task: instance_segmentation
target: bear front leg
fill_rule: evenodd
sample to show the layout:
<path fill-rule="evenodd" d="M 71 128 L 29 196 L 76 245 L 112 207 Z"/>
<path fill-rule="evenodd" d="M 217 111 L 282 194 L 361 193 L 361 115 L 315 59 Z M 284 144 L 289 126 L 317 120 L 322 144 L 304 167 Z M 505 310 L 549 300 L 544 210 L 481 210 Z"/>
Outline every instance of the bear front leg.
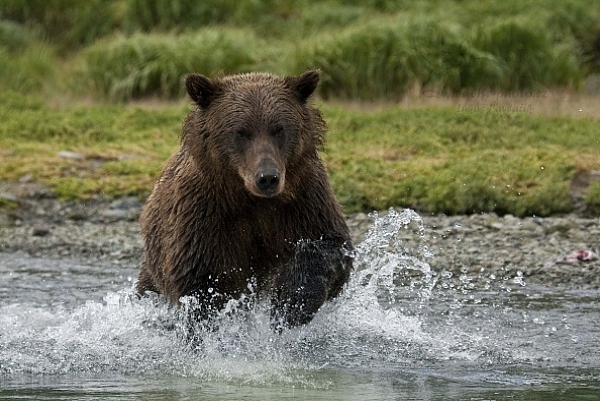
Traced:
<path fill-rule="evenodd" d="M 324 240 L 312 241 L 302 240 L 296 244 L 295 253 L 289 262 L 285 264 L 275 279 L 271 313 L 274 329 L 280 331 L 286 327 L 292 327 L 309 323 L 324 302 L 338 295 L 344 285 L 348 280 L 351 267 L 351 258 L 345 246 L 337 244 Z"/>

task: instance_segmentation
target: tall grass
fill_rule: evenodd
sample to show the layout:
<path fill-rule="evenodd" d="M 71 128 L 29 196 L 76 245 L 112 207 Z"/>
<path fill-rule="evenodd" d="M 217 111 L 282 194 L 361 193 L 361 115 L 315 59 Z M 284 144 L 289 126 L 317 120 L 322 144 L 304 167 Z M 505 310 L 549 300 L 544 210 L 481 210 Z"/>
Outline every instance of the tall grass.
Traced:
<path fill-rule="evenodd" d="M 74 0 L 3 0 L 0 12 L 3 18 L 21 23 L 39 32 L 47 39 L 56 45 L 59 49 L 65 53 L 90 43 L 97 38 L 107 34 L 119 26 L 119 1 L 111 0 L 88 0 L 84 1 Z"/>
<path fill-rule="evenodd" d="M 500 63 L 503 73 L 499 88 L 505 91 L 512 91 L 535 90 L 550 86 L 577 86 L 582 76 L 582 71 L 573 50 L 561 45 L 557 45 L 551 41 L 550 32 L 542 25 L 531 19 L 512 19 L 499 22 L 491 26 L 479 27 L 473 35 L 472 42 L 475 47 L 494 56 Z"/>
<path fill-rule="evenodd" d="M 201 28 L 218 24 L 225 24 L 251 28 L 264 34 L 275 33 L 277 35 L 282 33 L 282 24 L 297 14 L 311 3 L 310 1 L 284 0 L 255 0 L 247 1 L 225 0 L 156 0 L 152 1 L 142 0 L 123 0 L 125 12 L 124 11 L 123 25 L 129 32 L 140 30 L 147 32 L 162 31 L 181 31 Z"/>
<path fill-rule="evenodd" d="M 350 28 L 338 34 L 325 38 L 317 37 L 300 47 L 295 54 L 295 64 L 293 68 L 298 72 L 307 68 L 319 68 L 324 72 L 320 85 L 320 94 L 326 98 L 333 96 L 363 99 L 371 99 L 379 97 L 392 97 L 404 92 L 412 78 L 409 63 L 410 42 L 407 37 L 403 36 L 390 24 L 380 25 L 370 24 L 356 28 Z"/>
<path fill-rule="evenodd" d="M 0 19 L 0 47 L 1 47 L 10 52 L 17 52 L 25 49 L 37 41 L 36 34 L 21 24 L 11 21 Z"/>
<path fill-rule="evenodd" d="M 167 97 L 177 97 L 183 92 L 182 77 L 185 73 L 196 72 L 211 75 L 217 73 L 237 73 L 251 70 L 255 62 L 255 51 L 259 46 L 251 32 L 223 29 L 209 28 L 192 34 L 178 35 L 151 34 L 147 35 L 136 34 L 130 37 L 118 36 L 102 40 L 87 48 L 81 53 L 76 71 L 76 80 L 80 85 L 79 90 L 91 91 L 107 98 L 122 101 L 152 95 Z"/>
<path fill-rule="evenodd" d="M 320 91 L 324 97 L 354 98 L 358 99 L 399 98 L 414 84 L 455 93 L 467 88 L 493 87 L 500 81 L 502 72 L 497 60 L 493 56 L 474 47 L 465 40 L 462 28 L 429 18 L 409 19 L 405 17 L 374 21 L 368 24 L 350 28 L 338 34 L 334 34 L 325 39 L 318 37 L 299 48 L 295 55 L 296 64 L 293 70 L 301 70 L 307 67 L 319 67 L 325 72 Z"/>
<path fill-rule="evenodd" d="M 23 25 L 10 21 L 0 19 L 0 72 L 0 91 L 6 92 L 11 90 L 25 92 L 34 92 L 39 93 L 41 90 L 54 85 L 56 69 L 57 71 L 55 52 L 52 46 L 42 42 L 35 33 L 27 29 Z"/>
<path fill-rule="evenodd" d="M 582 74 L 582 65 L 594 66 L 600 59 L 595 43 L 600 39 L 600 12 L 595 0 L 566 0 L 557 4 L 548 0 L 459 2 L 451 0 L 433 0 L 414 2 L 383 0 L 325 0 L 318 2 L 307 0 L 152 0 L 3 0 L 0 7 L 0 39 L 11 52 L 18 47 L 27 47 L 41 38 L 57 49 L 60 65 L 70 67 L 74 54 L 83 48 L 84 57 L 75 57 L 75 63 L 83 61 L 85 73 L 78 65 L 79 87 L 87 92 L 90 88 L 108 98 L 125 100 L 149 94 L 176 96 L 174 73 L 183 64 L 196 70 L 238 72 L 253 68 L 294 74 L 308 67 L 320 67 L 324 73 L 321 89 L 323 96 L 360 99 L 401 98 L 408 88 L 423 87 L 453 94 L 478 89 L 512 91 L 533 90 L 549 86 L 577 86 Z M 214 40 L 223 49 L 203 43 L 198 49 L 179 47 L 179 42 L 194 43 L 188 38 L 208 36 L 210 31 L 221 31 L 222 38 Z M 72 81 L 71 71 L 67 68 L 62 80 Z M 218 57 L 222 52 L 230 52 L 228 57 Z M 146 39 L 140 32 L 150 33 Z"/>
<path fill-rule="evenodd" d="M 235 3 L 231 0 L 157 0 L 153 1 L 141 0 L 126 0 L 124 6 L 125 10 L 123 24 L 130 31 L 140 30 L 148 32 L 160 30 L 175 31 L 190 28 L 200 28 L 212 24 L 224 22 L 230 17 L 235 10 Z"/>
<path fill-rule="evenodd" d="M 11 90 L 22 92 L 30 92 L 39 93 L 55 84 L 56 65 L 56 61 L 53 50 L 48 46 L 39 44 L 32 46 L 21 52 L 15 53 L 11 53 L 4 48 L 0 47 L 0 72 L 0 91 L 5 92 Z"/>
<path fill-rule="evenodd" d="M 317 37 L 298 48 L 295 55 L 296 65 L 292 68 L 297 71 L 309 67 L 319 67 L 325 72 L 320 92 L 326 97 L 365 99 L 388 98 L 399 98 L 411 87 L 415 85 L 451 93 L 458 93 L 475 89 L 487 89 L 509 91 L 538 90 L 548 86 L 577 86 L 582 75 L 580 65 L 573 51 L 551 41 L 548 31 L 544 27 L 529 20 L 522 22 L 513 20 L 503 21 L 492 26 L 480 26 L 469 32 L 464 27 L 433 18 L 404 18 L 397 16 L 389 19 L 377 19 L 369 23 L 350 28 L 340 33 L 333 33 L 327 38 Z"/>

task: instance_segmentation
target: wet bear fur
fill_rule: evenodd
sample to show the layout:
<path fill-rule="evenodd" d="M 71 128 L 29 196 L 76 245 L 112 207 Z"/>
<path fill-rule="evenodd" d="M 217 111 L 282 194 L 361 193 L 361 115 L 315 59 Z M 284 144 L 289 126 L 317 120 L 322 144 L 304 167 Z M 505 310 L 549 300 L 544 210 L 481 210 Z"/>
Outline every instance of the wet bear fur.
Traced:
<path fill-rule="evenodd" d="M 324 165 L 319 155 L 326 127 L 319 111 L 308 102 L 319 81 L 320 72 L 312 70 L 297 76 L 281 77 L 269 74 L 251 73 L 211 79 L 198 74 L 188 75 L 185 80 L 187 92 L 196 105 L 184 121 L 180 148 L 168 161 L 145 206 L 141 218 L 141 226 L 144 243 L 144 256 L 136 288 L 138 293 L 158 292 L 176 305 L 182 296 L 195 296 L 199 302 L 199 318 L 207 318 L 224 307 L 225 303 L 251 291 L 271 299 L 273 324 L 280 328 L 308 323 L 324 302 L 338 295 L 350 277 L 352 244 L 342 211 L 331 190 Z"/>

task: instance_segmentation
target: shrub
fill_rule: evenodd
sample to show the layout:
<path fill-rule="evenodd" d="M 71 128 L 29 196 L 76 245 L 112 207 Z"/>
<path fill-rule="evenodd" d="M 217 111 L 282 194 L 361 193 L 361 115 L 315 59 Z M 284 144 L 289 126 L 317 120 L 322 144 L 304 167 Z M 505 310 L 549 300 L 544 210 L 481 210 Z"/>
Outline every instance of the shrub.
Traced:
<path fill-rule="evenodd" d="M 308 67 L 319 67 L 324 73 L 321 91 L 324 97 L 332 97 L 363 99 L 388 98 L 394 99 L 402 96 L 408 88 L 415 85 L 451 93 L 459 93 L 476 89 L 511 91 L 537 90 L 551 86 L 578 86 L 582 76 L 581 64 L 573 50 L 565 44 L 554 43 L 546 27 L 534 22 L 533 18 L 524 20 L 504 19 L 490 26 L 482 25 L 470 32 L 439 17 L 425 17 L 409 19 L 398 14 L 392 19 L 379 18 L 365 24 L 357 25 L 340 32 L 331 33 L 328 38 L 321 35 L 307 42 L 296 51 L 293 70 L 298 71 Z"/>
<path fill-rule="evenodd" d="M 383 22 L 379 20 L 352 28 L 323 40 L 319 38 L 308 43 L 297 51 L 294 70 L 298 71 L 308 67 L 319 67 L 324 73 L 321 92 L 324 97 L 332 97 L 363 99 L 387 98 L 396 99 L 401 97 L 412 84 L 454 93 L 467 89 L 496 87 L 501 83 L 502 71 L 497 61 L 493 56 L 470 45 L 460 28 L 427 18 L 411 21 L 400 19 Z"/>
<path fill-rule="evenodd" d="M 10 52 L 16 52 L 24 50 L 35 42 L 35 35 L 28 30 L 22 25 L 18 23 L 6 20 L 0 19 L 0 47 Z"/>
<path fill-rule="evenodd" d="M 249 1 L 221 0 L 155 0 L 151 2 L 144 0 L 126 0 L 124 26 L 130 33 L 140 30 L 148 32 L 159 31 L 172 31 L 179 32 L 192 29 L 197 29 L 218 24 L 226 24 L 245 27 L 263 35 L 278 37 L 285 33 L 297 29 L 297 24 L 290 28 L 290 21 L 299 15 L 304 8 L 302 2 L 291 0 L 271 0 Z"/>
<path fill-rule="evenodd" d="M 581 68 L 573 52 L 563 45 L 558 45 L 552 42 L 547 28 L 539 24 L 532 17 L 525 20 L 510 19 L 502 21 L 491 26 L 483 26 L 476 30 L 473 36 L 472 41 L 475 47 L 494 56 L 501 64 L 503 75 L 499 88 L 506 91 L 538 90 L 550 86 L 577 86 L 581 78 Z"/>
<path fill-rule="evenodd" d="M 100 41 L 82 51 L 79 65 L 76 69 L 80 90 L 89 90 L 115 100 L 127 100 L 152 95 L 171 97 L 179 96 L 183 91 L 181 80 L 185 73 L 196 72 L 210 75 L 220 72 L 229 74 L 251 70 L 255 60 L 255 50 L 258 46 L 256 41 L 248 32 L 219 29 L 207 29 L 197 33 L 178 36 L 153 34 L 147 35 L 136 34 L 130 37 L 118 36 Z"/>
<path fill-rule="evenodd" d="M 124 26 L 131 31 L 141 30 L 145 31 L 168 30 L 181 30 L 187 28 L 197 28 L 212 24 L 223 22 L 231 16 L 235 9 L 235 3 L 230 0 L 205 0 L 201 1 L 193 0 L 156 0 L 152 1 L 140 0 L 127 0 L 125 4 Z"/>
<path fill-rule="evenodd" d="M 372 23 L 345 30 L 338 34 L 334 34 L 328 38 L 318 37 L 307 43 L 297 51 L 295 56 L 296 64 L 293 68 L 296 72 L 313 67 L 320 68 L 323 72 L 323 76 L 320 86 L 320 92 L 325 98 L 332 97 L 367 99 L 382 97 L 392 98 L 401 95 L 406 89 L 412 77 L 408 59 L 410 46 L 408 39 L 399 33 L 395 26 L 391 24 L 377 24 Z"/>
<path fill-rule="evenodd" d="M 54 77 L 56 70 L 55 57 L 51 48 L 45 45 L 40 44 L 29 47 L 21 53 L 13 54 L 0 47 L 0 69 L 2 72 L 0 75 L 0 88 L 3 92 L 11 90 L 22 92 L 39 92 L 53 83 Z"/>
<path fill-rule="evenodd" d="M 92 42 L 97 38 L 107 34 L 119 25 L 117 8 L 118 4 L 113 0 L 89 0 L 85 1 L 73 0 L 3 0 L 2 17 L 14 21 L 21 23 L 31 28 L 41 31 L 46 38 L 57 45 L 61 50 L 66 51 Z"/>

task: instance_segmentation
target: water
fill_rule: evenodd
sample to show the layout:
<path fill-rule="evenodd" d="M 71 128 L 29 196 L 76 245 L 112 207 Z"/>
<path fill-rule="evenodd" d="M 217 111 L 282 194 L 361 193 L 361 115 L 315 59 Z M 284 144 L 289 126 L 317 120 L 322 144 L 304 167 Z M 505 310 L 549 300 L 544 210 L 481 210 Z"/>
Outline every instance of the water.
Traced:
<path fill-rule="evenodd" d="M 426 243 L 408 250 L 401 241 L 406 230 L 423 230 L 418 214 L 408 211 L 377 218 L 367 239 L 358 246 L 352 282 L 341 297 L 322 309 L 311 324 L 279 335 L 271 332 L 267 307 L 259 302 L 251 311 L 235 311 L 221 316 L 213 327 L 199 327 L 202 343 L 192 345 L 182 340 L 183 324 L 178 312 L 156 299 L 137 299 L 131 291 L 138 267 L 118 268 L 111 265 L 70 260 L 37 259 L 21 254 L 0 254 L 0 400 L 275 400 L 298 399 L 339 400 L 600 400 L 600 290 L 571 291 L 529 286 L 523 278 L 510 279 L 484 274 L 475 277 L 430 271 Z"/>

